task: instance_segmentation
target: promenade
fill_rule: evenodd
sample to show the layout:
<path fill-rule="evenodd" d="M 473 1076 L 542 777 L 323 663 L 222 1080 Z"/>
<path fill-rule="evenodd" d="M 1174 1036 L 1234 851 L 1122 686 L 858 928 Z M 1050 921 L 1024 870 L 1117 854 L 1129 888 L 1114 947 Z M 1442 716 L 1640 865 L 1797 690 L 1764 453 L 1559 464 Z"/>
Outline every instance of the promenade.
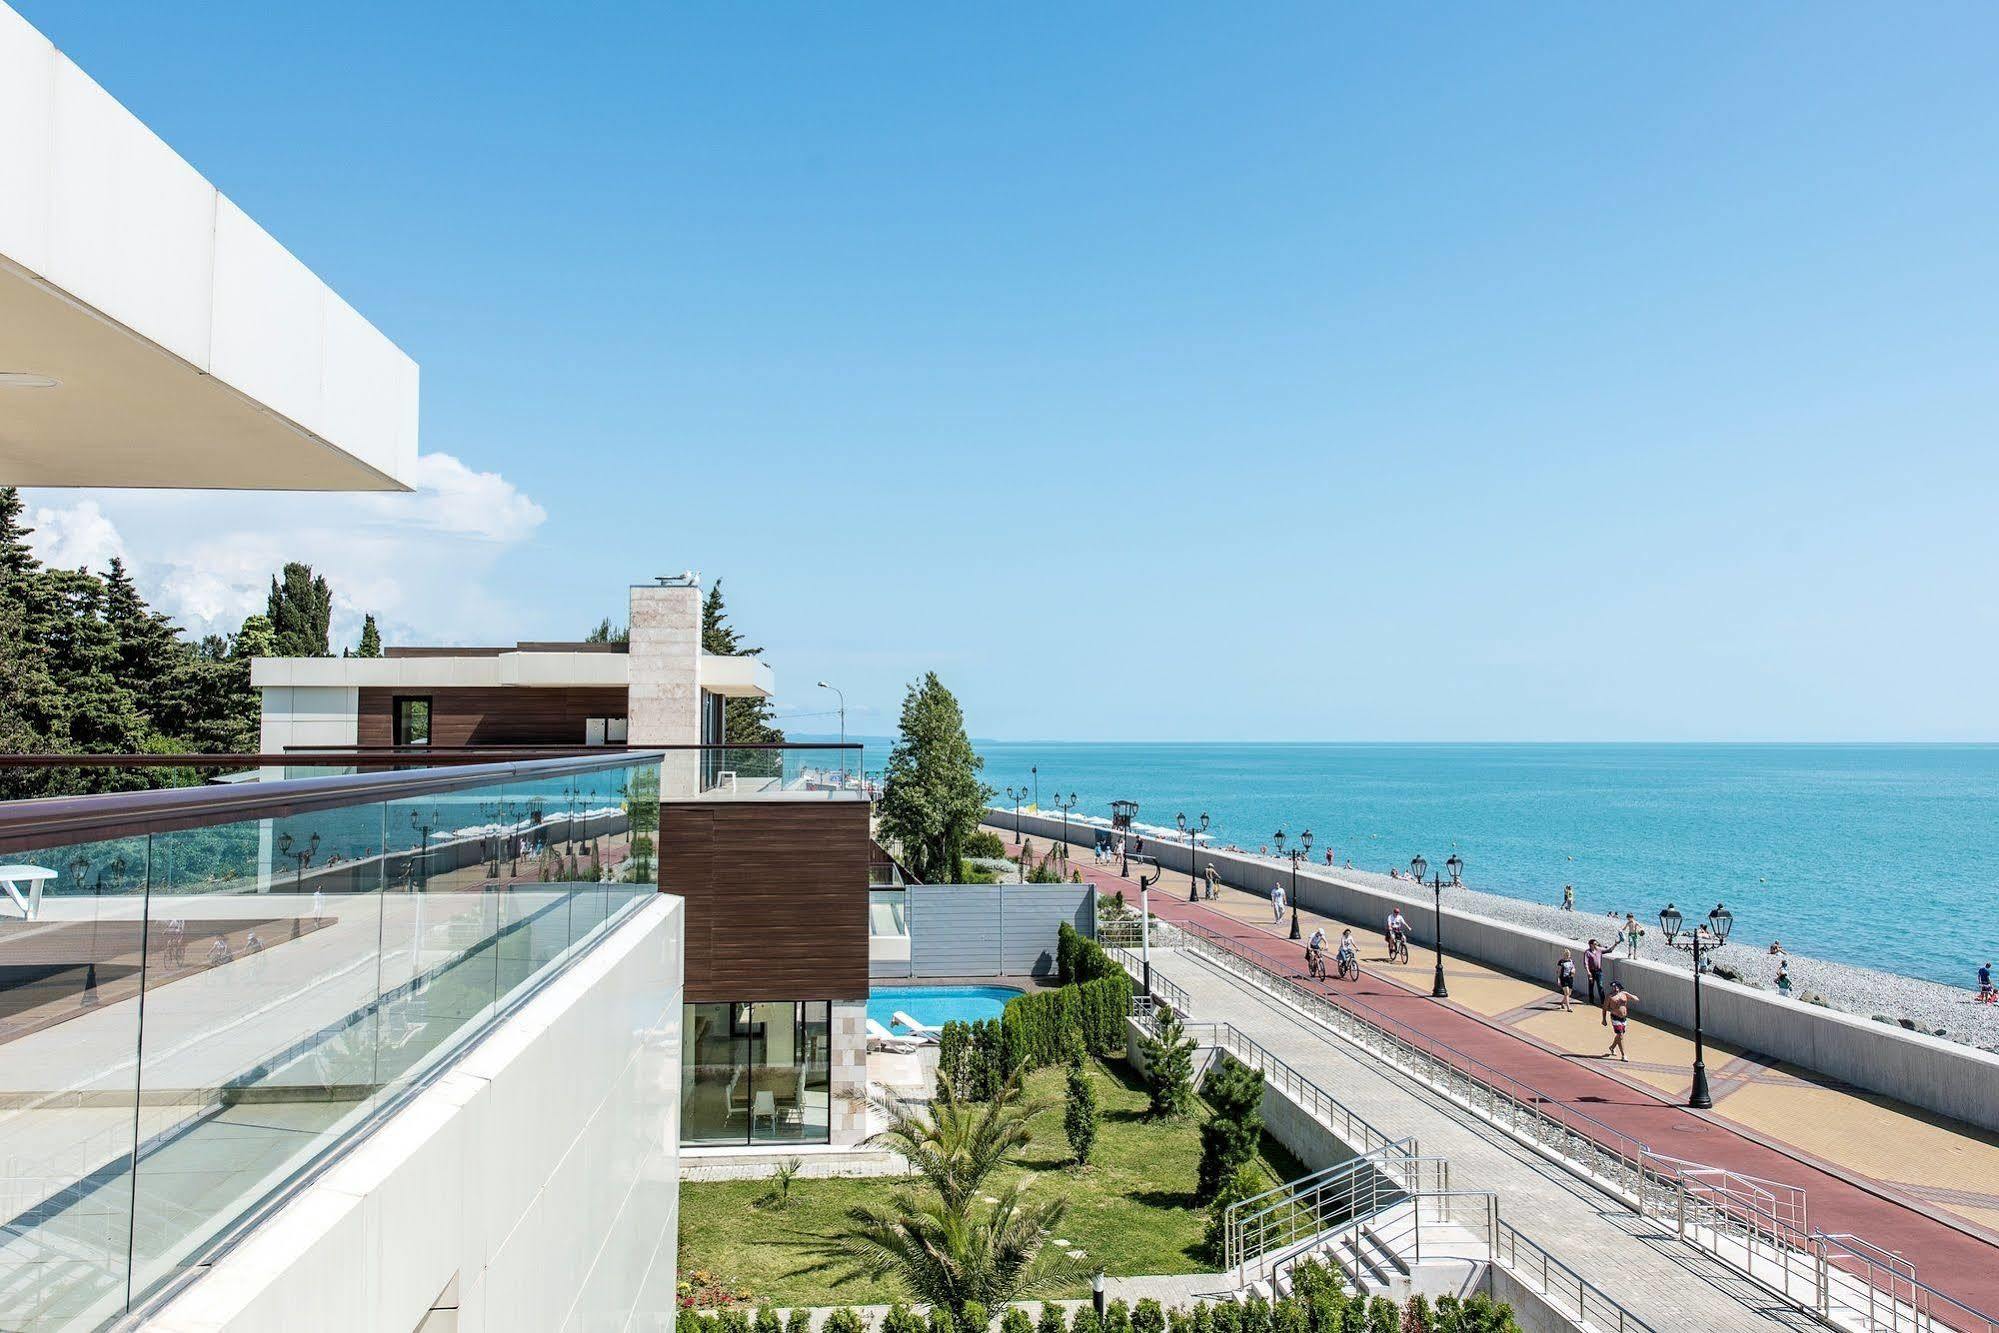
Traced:
<path fill-rule="evenodd" d="M 1692 1047 L 1686 1035 L 1638 1016 L 1629 1035 L 1630 1065 L 1601 1059 L 1609 1037 L 1587 1003 L 1564 1015 L 1548 988 L 1446 955 L 1449 1001 L 1430 999 L 1431 955 L 1420 954 L 1404 967 L 1387 964 L 1380 923 L 1343 922 L 1306 911 L 1301 917 L 1306 935 L 1321 924 L 1335 940 L 1343 926 L 1353 928 L 1363 956 L 1363 975 L 1357 983 L 1311 986 L 1337 1003 L 1357 1001 L 1497 1069 L 1661 1152 L 1806 1189 L 1812 1226 L 1827 1233 L 1848 1232 L 1914 1260 L 1922 1279 L 1980 1310 L 1999 1311 L 1999 1148 L 1991 1137 L 1870 1095 L 1819 1082 L 1762 1056 L 1709 1046 L 1717 1109 L 1703 1114 L 1683 1107 Z M 1196 924 L 1222 937 L 1227 947 L 1268 969 L 1302 982 L 1302 948 L 1288 939 L 1289 915 L 1275 923 L 1267 898 L 1225 888 L 1216 902 L 1189 903 L 1187 876 L 1169 874 L 1152 890 L 1151 910 L 1166 920 Z M 1135 906 L 1138 884 L 1092 862 L 1086 852 L 1070 862 L 1106 894 L 1121 891 Z M 1261 1041 L 1265 1031 L 1237 1021 Z"/>

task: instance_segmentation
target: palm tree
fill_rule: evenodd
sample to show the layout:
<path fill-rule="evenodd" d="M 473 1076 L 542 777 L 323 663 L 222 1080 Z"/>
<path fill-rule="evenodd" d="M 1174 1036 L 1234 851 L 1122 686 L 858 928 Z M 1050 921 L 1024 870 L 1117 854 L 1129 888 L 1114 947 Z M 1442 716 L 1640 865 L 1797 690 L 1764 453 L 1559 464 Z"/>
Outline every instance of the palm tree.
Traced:
<path fill-rule="evenodd" d="M 961 1103 L 950 1090 L 928 1108 L 896 1098 L 875 1097 L 872 1104 L 887 1123 L 870 1141 L 892 1149 L 910 1165 L 913 1183 L 893 1191 L 884 1207 L 858 1206 L 849 1210 L 850 1232 L 827 1242 L 825 1249 L 871 1277 L 898 1276 L 915 1300 L 956 1311 L 974 1300 L 993 1310 L 1042 1290 L 1056 1278 L 1043 1248 L 1067 1210 L 1065 1199 L 1027 1200 L 1028 1181 L 1024 1178 L 990 1196 L 984 1192 L 987 1178 L 1033 1138 L 1029 1122 L 1053 1103 L 1026 1097 L 1017 1072 L 988 1104 Z"/>

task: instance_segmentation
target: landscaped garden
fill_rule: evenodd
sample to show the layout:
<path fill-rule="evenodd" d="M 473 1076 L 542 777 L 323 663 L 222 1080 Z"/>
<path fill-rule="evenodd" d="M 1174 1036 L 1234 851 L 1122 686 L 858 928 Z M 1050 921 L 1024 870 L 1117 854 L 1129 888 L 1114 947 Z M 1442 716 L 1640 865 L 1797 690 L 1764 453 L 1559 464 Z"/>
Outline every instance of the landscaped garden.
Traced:
<path fill-rule="evenodd" d="M 1063 1198 L 1069 1205 L 1050 1248 L 1084 1256 L 1055 1262 L 1070 1269 L 1048 1295 L 1085 1296 L 1097 1267 L 1118 1275 L 1214 1271 L 1202 1247 L 1209 1209 L 1195 1199 L 1201 1125 L 1212 1112 L 1203 1104 L 1192 1115 L 1173 1119 L 1148 1119 L 1148 1090 L 1124 1059 L 1090 1060 L 1082 1072 L 1097 1101 L 1098 1131 L 1089 1166 L 1075 1169 L 1065 1126 L 1065 1068 L 1037 1068 L 1025 1078 L 1026 1093 L 1055 1103 L 1029 1120 L 1032 1137 L 1013 1163 L 996 1170 L 985 1192 L 995 1198 L 1016 1179 L 1029 1178 L 1028 1200 Z M 898 1181 L 891 1178 L 794 1179 L 786 1207 L 772 1181 L 686 1182 L 681 1185 L 679 1274 L 686 1281 L 705 1273 L 701 1288 L 752 1304 L 797 1305 L 874 1304 L 910 1297 L 896 1278 L 847 1274 L 824 1253 L 825 1242 L 851 1229 L 848 1211 L 858 1206 L 881 1207 Z M 1265 1135 L 1252 1169 L 1270 1185 L 1302 1173 L 1282 1145 Z"/>

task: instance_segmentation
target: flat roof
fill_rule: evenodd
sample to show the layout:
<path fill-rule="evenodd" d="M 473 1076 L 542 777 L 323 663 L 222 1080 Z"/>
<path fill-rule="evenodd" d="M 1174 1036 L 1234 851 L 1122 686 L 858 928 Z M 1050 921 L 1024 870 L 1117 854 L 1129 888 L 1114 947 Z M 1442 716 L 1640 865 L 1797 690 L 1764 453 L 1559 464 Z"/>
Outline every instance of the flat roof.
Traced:
<path fill-rule="evenodd" d="M 0 485 L 302 490 L 407 490 L 417 451 L 418 366 L 11 8 L 0 0 L 0 124 L 8 129 L 7 151 L 0 155 Z"/>

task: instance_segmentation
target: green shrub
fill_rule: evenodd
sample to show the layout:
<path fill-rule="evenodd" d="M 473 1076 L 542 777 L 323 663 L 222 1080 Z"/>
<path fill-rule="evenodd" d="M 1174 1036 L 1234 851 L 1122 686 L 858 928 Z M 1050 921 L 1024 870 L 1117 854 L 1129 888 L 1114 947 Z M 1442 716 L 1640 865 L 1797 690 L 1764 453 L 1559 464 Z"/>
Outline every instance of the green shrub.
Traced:
<path fill-rule="evenodd" d="M 1125 1026 L 1130 1010 L 1132 987 L 1130 979 L 1121 969 L 1115 975 L 1024 995 L 1008 1002 L 1000 1019 L 1003 1030 L 1001 1049 L 1016 1065 L 1045 1066 L 1061 1062 L 1064 1057 L 1063 1030 L 1071 1023 L 1082 1033 L 1088 1049 L 1108 1057 L 1120 1054 L 1125 1050 Z"/>
<path fill-rule="evenodd" d="M 831 1312 L 822 1326 L 821 1333 L 866 1333 L 865 1325 L 860 1315 L 851 1307 L 841 1306 Z"/>
<path fill-rule="evenodd" d="M 877 1333 L 926 1333 L 927 1325 L 924 1319 L 916 1314 L 903 1302 L 897 1301 L 886 1311 Z"/>
<path fill-rule="evenodd" d="M 1211 1316 L 1211 1333 L 1239 1333 L 1239 1319 L 1241 1307 L 1232 1302 L 1214 1305 L 1210 1310 Z"/>
<path fill-rule="evenodd" d="M 958 1333 L 958 1325 L 955 1315 L 950 1310 L 936 1306 L 930 1308 L 928 1323 L 929 1333 Z"/>
<path fill-rule="evenodd" d="M 985 1304 L 975 1301 L 967 1301 L 958 1315 L 958 1327 L 961 1333 L 988 1333 L 991 1317 Z"/>
<path fill-rule="evenodd" d="M 1462 1302 L 1456 1295 L 1444 1294 L 1438 1297 L 1434 1310 L 1434 1323 L 1435 1333 L 1462 1333 L 1463 1326 L 1462 1315 Z"/>
<path fill-rule="evenodd" d="M 1221 1179 L 1209 1199 L 1209 1211 L 1204 1233 L 1204 1247 L 1210 1259 L 1218 1265 L 1226 1262 L 1226 1214 L 1230 1206 L 1261 1192 L 1264 1187 L 1262 1178 L 1253 1167 L 1245 1163 L 1237 1166 Z"/>
<path fill-rule="evenodd" d="M 776 1309 L 772 1307 L 767 1306 L 759 1309 L 752 1325 L 752 1333 L 783 1333 L 782 1323 Z"/>
<path fill-rule="evenodd" d="M 1068 1333 L 1066 1317 L 1062 1308 L 1051 1301 L 1043 1301 L 1039 1318 L 1036 1324 L 1034 1333 Z"/>
<path fill-rule="evenodd" d="M 718 1314 L 718 1327 L 721 1333 L 749 1333 L 749 1319 L 743 1310 L 735 1308 L 724 1308 Z"/>
<path fill-rule="evenodd" d="M 1034 1333 L 1034 1325 L 1023 1309 L 1016 1305 L 1009 1305 L 1002 1316 L 998 1333 Z"/>
<path fill-rule="evenodd" d="M 1058 982 L 1064 986 L 1075 982 L 1075 961 L 1077 948 L 1083 937 L 1075 929 L 1071 923 L 1064 921 L 1059 924 L 1056 957 Z"/>
<path fill-rule="evenodd" d="M 1433 1333 L 1434 1320 L 1428 1299 L 1420 1293 L 1411 1297 L 1404 1310 L 1402 1329 L 1402 1333 Z"/>
<path fill-rule="evenodd" d="M 1238 1311 L 1238 1333 L 1271 1333 L 1272 1325 L 1271 1307 L 1262 1297 L 1253 1295 L 1242 1304 Z"/>
<path fill-rule="evenodd" d="M 1339 1333 L 1367 1333 L 1367 1303 L 1364 1297 L 1356 1296 L 1342 1308 L 1339 1329 Z"/>
<path fill-rule="evenodd" d="M 1212 1201 L 1228 1179 L 1255 1156 L 1262 1132 L 1261 1104 L 1263 1085 L 1262 1074 L 1223 1053 L 1211 1065 L 1202 1090 L 1215 1114 L 1200 1128 L 1201 1152 L 1197 1175 L 1197 1199 Z"/>
<path fill-rule="evenodd" d="M 1337 1282 L 1315 1289 L 1308 1299 L 1307 1322 L 1310 1333 L 1341 1333 L 1343 1315 L 1348 1303 L 1345 1294 Z"/>
<path fill-rule="evenodd" d="M 1376 1296 L 1367 1303 L 1367 1333 L 1400 1333 L 1401 1313 L 1395 1302 L 1387 1297 Z"/>
<path fill-rule="evenodd" d="M 1098 1103 L 1094 1088 L 1082 1067 L 1072 1067 L 1067 1074 L 1064 1129 L 1076 1166 L 1087 1166 L 1098 1132 Z"/>
<path fill-rule="evenodd" d="M 1006 845 L 1004 839 L 996 832 L 981 828 L 968 835 L 963 842 L 961 853 L 966 858 L 1000 859 L 1006 857 Z"/>
<path fill-rule="evenodd" d="M 1129 1306 L 1123 1299 L 1114 1299 L 1107 1304 L 1102 1323 L 1103 1333 L 1132 1333 L 1132 1327 Z"/>
<path fill-rule="evenodd" d="M 1165 1333 L 1165 1313 L 1159 1302 L 1152 1298 L 1144 1298 L 1137 1302 L 1132 1311 L 1131 1318 L 1133 1333 Z"/>
<path fill-rule="evenodd" d="M 1085 1303 L 1076 1309 L 1071 1322 L 1070 1333 L 1103 1333 L 1102 1326 L 1091 1305 Z"/>
<path fill-rule="evenodd" d="M 1285 1299 L 1279 1301 L 1272 1309 L 1273 1333 L 1310 1333 L 1307 1307 L 1301 1300 Z"/>
<path fill-rule="evenodd" d="M 792 1309 L 785 1322 L 785 1333 L 811 1333 L 810 1321 L 811 1313 L 809 1307 L 800 1306 Z"/>
<path fill-rule="evenodd" d="M 969 1050 L 971 1038 L 970 1024 L 953 1019 L 944 1024 L 939 1037 L 939 1052 L 936 1079 L 938 1100 L 944 1100 L 946 1095 L 959 1100 L 967 1099 L 969 1095 Z"/>

